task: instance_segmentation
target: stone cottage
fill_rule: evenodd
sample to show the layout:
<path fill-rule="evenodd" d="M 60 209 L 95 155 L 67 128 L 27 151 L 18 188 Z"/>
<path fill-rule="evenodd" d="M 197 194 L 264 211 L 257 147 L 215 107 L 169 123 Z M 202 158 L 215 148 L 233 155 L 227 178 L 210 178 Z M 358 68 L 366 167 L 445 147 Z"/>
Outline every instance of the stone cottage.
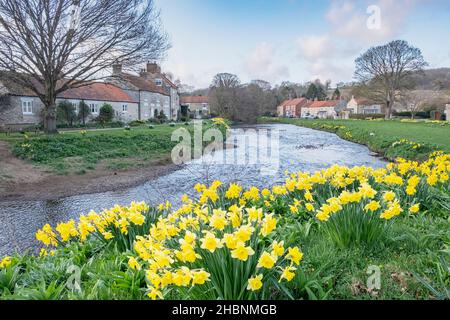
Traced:
<path fill-rule="evenodd" d="M 183 96 L 180 100 L 180 104 L 187 107 L 189 112 L 194 119 L 200 119 L 207 118 L 210 116 L 210 112 L 209 97 L 207 96 Z"/>
<path fill-rule="evenodd" d="M 99 115 L 99 111 L 102 105 L 109 104 L 114 108 L 116 120 L 128 122 L 138 119 L 138 102 L 120 88 L 111 84 L 96 82 L 92 82 L 80 87 L 70 89 L 58 95 L 56 102 L 57 104 L 63 101 L 70 101 L 75 107 L 77 113 L 79 104 L 82 100 L 88 105 L 91 111 L 91 115 L 89 121 Z M 18 127 L 30 126 L 42 123 L 42 113 L 44 105 L 34 92 L 29 89 L 24 88 L 3 77 L 0 81 L 0 126 Z"/>
<path fill-rule="evenodd" d="M 314 117 L 322 119 L 330 118 L 334 118 L 338 117 L 340 113 L 344 110 L 347 104 L 346 100 L 329 100 L 325 101 L 314 101 L 310 102 L 301 108 L 301 118 L 308 117 Z"/>
<path fill-rule="evenodd" d="M 145 121 L 157 117 L 163 111 L 164 115 L 170 120 L 177 120 L 180 115 L 180 99 L 177 86 L 164 74 L 161 71 L 161 67 L 155 63 L 148 63 L 145 69 L 141 70 L 140 75 L 135 75 L 123 72 L 122 65 L 117 64 L 113 66 L 113 76 L 107 79 L 107 82 L 115 85 L 121 88 L 135 100 L 138 102 L 138 119 Z"/>
<path fill-rule="evenodd" d="M 368 114 L 366 115 L 375 114 L 380 114 L 384 113 L 384 111 L 383 107 L 379 104 L 371 103 L 368 99 L 362 98 L 355 98 L 353 95 L 352 98 L 347 104 L 347 105 L 346 109 L 352 113 L 355 114 Z"/>
<path fill-rule="evenodd" d="M 277 112 L 279 117 L 298 118 L 301 116 L 301 111 L 302 107 L 306 106 L 309 102 L 306 98 L 295 98 L 297 99 L 292 99 L 284 101 L 279 107 L 278 105 Z"/>

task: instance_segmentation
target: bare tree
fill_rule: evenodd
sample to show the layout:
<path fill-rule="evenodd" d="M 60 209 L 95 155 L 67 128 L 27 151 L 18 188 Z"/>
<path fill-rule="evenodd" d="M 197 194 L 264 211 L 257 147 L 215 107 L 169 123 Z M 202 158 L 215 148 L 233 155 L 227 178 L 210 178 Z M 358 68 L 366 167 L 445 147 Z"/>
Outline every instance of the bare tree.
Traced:
<path fill-rule="evenodd" d="M 104 74 L 115 62 L 130 68 L 146 61 L 160 59 L 169 48 L 167 35 L 162 31 L 158 12 L 155 8 L 152 0 L 0 0 L 0 70 L 3 76 L 32 91 L 41 99 L 44 105 L 44 126 L 47 133 L 56 133 L 56 96 L 68 89 L 85 85 L 88 80 L 96 80 L 108 76 Z"/>
<path fill-rule="evenodd" d="M 239 78 L 235 75 L 227 73 L 220 73 L 215 76 L 211 85 L 210 90 L 210 102 L 212 111 L 220 116 L 226 117 L 235 120 L 237 113 L 237 91 L 241 84 Z"/>
<path fill-rule="evenodd" d="M 415 115 L 419 112 L 424 110 L 426 106 L 433 104 L 438 97 L 438 93 L 434 91 L 428 90 L 409 90 L 402 93 L 400 101 L 406 108 L 411 114 L 411 119 L 415 119 Z"/>
<path fill-rule="evenodd" d="M 410 78 L 412 74 L 423 71 L 423 68 L 428 65 L 424 60 L 420 49 L 410 46 L 406 41 L 400 40 L 396 40 L 382 46 L 373 47 L 356 59 L 356 66 L 355 77 L 375 95 L 378 95 L 386 106 L 386 119 L 391 118 L 392 112 L 392 107 L 400 90 L 410 85 Z"/>

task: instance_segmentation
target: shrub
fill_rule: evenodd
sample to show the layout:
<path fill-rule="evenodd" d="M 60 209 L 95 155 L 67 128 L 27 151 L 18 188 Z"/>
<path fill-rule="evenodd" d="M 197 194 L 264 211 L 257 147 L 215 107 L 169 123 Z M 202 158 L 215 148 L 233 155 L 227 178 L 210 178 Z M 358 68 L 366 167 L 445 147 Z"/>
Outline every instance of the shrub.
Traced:
<path fill-rule="evenodd" d="M 430 111 L 422 111 L 415 113 L 415 118 L 428 119 L 430 119 Z M 408 111 L 404 112 L 394 112 L 393 115 L 399 117 L 405 117 L 410 118 L 412 117 L 412 113 Z"/>
<path fill-rule="evenodd" d="M 73 125 L 77 118 L 76 110 L 74 105 L 70 102 L 65 100 L 59 103 L 57 107 L 57 121 L 60 123 L 65 123 L 70 126 L 74 126 Z"/>
<path fill-rule="evenodd" d="M 385 114 L 351 114 L 350 117 L 350 119 L 364 120 L 371 119 L 383 119 L 385 118 Z"/>
<path fill-rule="evenodd" d="M 77 118 L 78 122 L 80 122 L 83 126 L 86 125 L 86 119 L 91 115 L 91 111 L 89 107 L 85 102 L 83 99 L 79 104 L 79 108 Z"/>
<path fill-rule="evenodd" d="M 99 115 L 96 120 L 98 122 L 103 125 L 109 123 L 111 123 L 114 117 L 114 110 L 112 106 L 108 104 L 105 104 L 100 108 Z"/>
<path fill-rule="evenodd" d="M 131 122 L 128 124 L 132 127 L 137 127 L 142 126 L 146 124 L 146 122 L 142 120 L 135 120 Z"/>
<path fill-rule="evenodd" d="M 164 123 L 167 119 L 167 117 L 162 109 L 159 113 L 158 117 L 156 118 L 161 122 L 159 123 Z"/>

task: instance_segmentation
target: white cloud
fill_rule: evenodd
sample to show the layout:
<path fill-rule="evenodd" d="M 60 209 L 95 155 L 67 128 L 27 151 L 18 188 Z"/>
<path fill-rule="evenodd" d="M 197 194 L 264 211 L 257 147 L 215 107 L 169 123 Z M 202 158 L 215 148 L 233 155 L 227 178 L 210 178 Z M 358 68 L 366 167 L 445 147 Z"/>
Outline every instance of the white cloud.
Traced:
<path fill-rule="evenodd" d="M 393 40 L 397 37 L 408 15 L 418 0 L 389 0 L 367 1 L 365 5 L 358 2 L 347 0 L 334 0 L 324 18 L 329 22 L 329 31 L 322 34 L 302 36 L 297 39 L 297 55 L 303 63 L 309 79 L 313 80 L 318 78 L 322 80 L 330 79 L 337 81 L 351 79 L 354 67 L 354 60 L 359 54 L 370 46 Z M 377 6 L 380 10 L 380 19 L 379 29 L 368 28 L 368 20 L 373 12 L 368 13 L 369 6 Z"/>
<path fill-rule="evenodd" d="M 298 48 L 298 52 L 299 56 L 306 59 L 311 61 L 315 61 L 319 59 L 328 57 L 334 54 L 335 49 L 330 37 L 326 35 L 322 36 L 316 36 L 312 36 L 300 37 L 297 41 Z"/>
<path fill-rule="evenodd" d="M 269 81 L 274 82 L 282 78 L 285 78 L 289 76 L 289 70 L 286 66 L 282 65 L 277 65 L 275 62 L 277 54 L 277 51 L 274 46 L 266 42 L 262 42 L 245 57 L 244 62 L 244 67 L 250 77 L 254 79 L 261 79 Z"/>
<path fill-rule="evenodd" d="M 342 1 L 334 1 L 331 6 L 326 15 L 327 20 L 331 23 L 333 32 L 338 36 L 364 44 L 374 44 L 385 41 L 390 40 L 398 34 L 409 13 L 418 0 L 380 0 L 371 2 L 364 6 L 356 7 L 354 3 L 348 0 Z M 373 16 L 379 19 L 379 28 L 368 28 L 368 21 Z M 374 7 L 379 9 L 379 16 L 373 11 L 368 11 L 369 7 Z"/>

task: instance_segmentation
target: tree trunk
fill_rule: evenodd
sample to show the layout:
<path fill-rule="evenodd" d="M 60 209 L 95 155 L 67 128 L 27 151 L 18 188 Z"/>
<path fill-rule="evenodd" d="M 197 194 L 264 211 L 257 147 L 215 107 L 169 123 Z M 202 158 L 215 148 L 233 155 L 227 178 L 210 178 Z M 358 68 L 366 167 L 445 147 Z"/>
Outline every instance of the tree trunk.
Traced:
<path fill-rule="evenodd" d="M 57 122 L 56 111 L 57 107 L 55 101 L 47 106 L 46 107 L 46 115 L 44 121 L 44 125 L 45 133 L 48 134 L 56 134 L 57 132 Z"/>
<path fill-rule="evenodd" d="M 392 107 L 390 101 L 386 101 L 386 114 L 385 118 L 386 120 L 390 120 L 391 119 L 392 111 Z"/>

